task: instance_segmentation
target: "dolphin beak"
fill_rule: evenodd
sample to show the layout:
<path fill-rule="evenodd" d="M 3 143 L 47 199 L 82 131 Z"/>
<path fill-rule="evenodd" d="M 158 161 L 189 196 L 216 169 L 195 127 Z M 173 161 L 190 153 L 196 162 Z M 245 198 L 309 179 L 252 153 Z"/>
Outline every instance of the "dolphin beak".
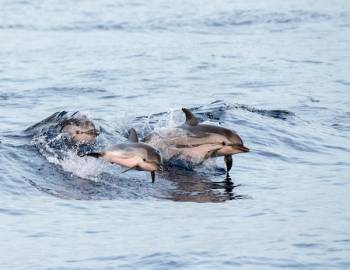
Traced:
<path fill-rule="evenodd" d="M 250 149 L 244 146 L 233 146 L 237 149 L 240 150 L 245 153 L 250 151 Z"/>
<path fill-rule="evenodd" d="M 77 133 L 80 134 L 84 134 L 94 136 L 98 136 L 100 133 L 101 132 L 97 129 L 91 129 L 87 131 L 81 131 Z"/>
<path fill-rule="evenodd" d="M 232 147 L 236 150 L 238 150 L 244 153 L 249 152 L 250 150 L 250 149 L 242 145 L 232 144 L 227 144 L 227 145 Z"/>
<path fill-rule="evenodd" d="M 96 129 L 91 129 L 93 130 L 90 130 L 87 132 L 88 134 L 98 136 L 100 134 L 100 130 Z"/>

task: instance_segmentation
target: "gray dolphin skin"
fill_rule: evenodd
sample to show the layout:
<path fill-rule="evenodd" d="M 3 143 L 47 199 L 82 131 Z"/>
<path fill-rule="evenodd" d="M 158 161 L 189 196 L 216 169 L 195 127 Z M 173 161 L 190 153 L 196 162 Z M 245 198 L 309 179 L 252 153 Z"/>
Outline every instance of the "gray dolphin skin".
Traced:
<path fill-rule="evenodd" d="M 61 132 L 67 137 L 73 140 L 74 142 L 79 143 L 94 143 L 96 139 L 96 137 L 100 134 L 100 130 L 95 126 L 93 122 L 85 117 L 84 117 L 80 119 L 76 118 L 68 119 L 62 122 L 62 127 Z"/>
<path fill-rule="evenodd" d="M 244 146 L 243 142 L 239 135 L 234 131 L 220 126 L 205 124 L 200 124 L 196 117 L 192 114 L 190 110 L 183 108 L 182 110 L 186 116 L 186 122 L 182 125 L 174 128 L 166 129 L 161 129 L 157 132 L 152 133 L 144 139 L 144 142 L 148 143 L 158 148 L 161 152 L 164 159 L 169 160 L 174 157 L 189 161 L 195 165 L 201 164 L 201 163 L 209 158 L 219 157 L 223 156 L 226 164 L 227 172 L 227 177 L 232 165 L 232 155 L 236 154 L 249 152 L 248 148 Z"/>
<path fill-rule="evenodd" d="M 81 156 L 89 156 L 97 158 L 101 158 L 113 164 L 119 165 L 128 168 L 125 172 L 132 169 L 147 171 L 151 172 L 152 184 L 155 180 L 155 171 L 159 171 L 162 163 L 162 158 L 159 151 L 153 147 L 145 143 L 139 142 L 137 134 L 135 130 L 131 128 L 129 135 L 129 143 L 124 143 L 115 145 L 101 152 L 96 152 L 88 153 Z"/>

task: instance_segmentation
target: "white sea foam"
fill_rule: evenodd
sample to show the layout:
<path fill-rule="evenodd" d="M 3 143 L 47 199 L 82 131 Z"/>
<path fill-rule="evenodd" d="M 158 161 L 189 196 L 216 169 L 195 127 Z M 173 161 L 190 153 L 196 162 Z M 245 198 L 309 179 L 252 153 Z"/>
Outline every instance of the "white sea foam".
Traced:
<path fill-rule="evenodd" d="M 70 151 L 66 153 L 63 159 L 58 159 L 55 157 L 47 157 L 50 162 L 60 165 L 64 170 L 82 178 L 88 178 L 93 180 L 103 171 L 107 164 L 101 160 L 93 158 L 87 157 L 81 157 L 77 156 L 75 152 Z"/>

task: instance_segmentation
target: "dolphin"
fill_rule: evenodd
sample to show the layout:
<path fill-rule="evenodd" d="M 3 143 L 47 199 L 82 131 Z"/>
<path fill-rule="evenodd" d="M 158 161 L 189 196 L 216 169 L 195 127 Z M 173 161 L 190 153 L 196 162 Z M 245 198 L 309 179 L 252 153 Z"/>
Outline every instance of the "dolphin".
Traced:
<path fill-rule="evenodd" d="M 113 164 L 116 164 L 128 168 L 124 172 L 134 169 L 140 170 L 147 171 L 151 172 L 152 184 L 155 180 L 155 171 L 160 170 L 162 162 L 162 158 L 159 151 L 153 147 L 145 143 L 139 142 L 137 134 L 135 130 L 131 129 L 129 133 L 129 143 L 123 143 L 115 145 L 101 152 L 95 152 L 87 153 L 80 156 L 89 156 L 97 158 L 101 158 Z"/>
<path fill-rule="evenodd" d="M 34 136 L 44 136 L 49 139 L 53 139 L 59 135 L 64 135 L 61 137 L 68 139 L 75 144 L 81 144 L 83 143 L 90 144 L 95 142 L 96 138 L 100 133 L 100 131 L 90 119 L 85 115 L 81 112 L 77 111 L 72 114 L 66 111 L 61 111 L 53 114 L 47 118 L 27 128 L 24 132 L 25 132 Z"/>
<path fill-rule="evenodd" d="M 145 137 L 143 141 L 157 147 L 161 152 L 164 159 L 169 160 L 174 158 L 187 160 L 196 165 L 200 164 L 210 158 L 220 157 L 223 156 L 226 164 L 227 174 L 227 178 L 232 167 L 232 155 L 236 154 L 249 152 L 248 148 L 244 146 L 243 142 L 239 135 L 234 131 L 220 126 L 205 124 L 200 124 L 197 118 L 193 115 L 191 111 L 183 107 L 182 110 L 185 114 L 186 118 L 186 122 L 178 127 L 160 130 Z"/>
<path fill-rule="evenodd" d="M 93 122 L 85 117 L 81 117 L 83 118 L 71 118 L 64 120 L 61 124 L 61 133 L 76 143 L 94 143 L 96 139 L 96 137 L 100 134 L 100 130 L 95 126 Z"/>

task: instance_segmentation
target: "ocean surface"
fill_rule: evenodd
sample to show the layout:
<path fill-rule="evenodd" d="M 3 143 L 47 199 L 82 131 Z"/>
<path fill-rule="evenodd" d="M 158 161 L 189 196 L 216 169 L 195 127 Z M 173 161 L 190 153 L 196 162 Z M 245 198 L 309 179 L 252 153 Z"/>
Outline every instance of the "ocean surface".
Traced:
<path fill-rule="evenodd" d="M 318 269 L 350 269 L 350 1 L 244 1 L 152 1 L 57 1 L 0 0 L 0 270 L 41 270 L 182 269 Z M 97 144 L 102 147 L 126 141 L 127 130 L 134 127 L 141 137 L 157 129 L 181 124 L 184 120 L 181 107 L 190 108 L 202 121 L 221 125 L 237 132 L 252 152 L 234 156 L 230 182 L 225 181 L 225 164 L 221 157 L 190 170 L 179 166 L 157 174 L 155 184 L 151 183 L 149 172 L 131 171 L 122 174 L 121 169 L 92 158 L 80 158 L 73 152 L 52 148 L 42 131 L 49 125 L 47 118 L 57 112 L 79 112 L 93 120 L 101 129 Z"/>

